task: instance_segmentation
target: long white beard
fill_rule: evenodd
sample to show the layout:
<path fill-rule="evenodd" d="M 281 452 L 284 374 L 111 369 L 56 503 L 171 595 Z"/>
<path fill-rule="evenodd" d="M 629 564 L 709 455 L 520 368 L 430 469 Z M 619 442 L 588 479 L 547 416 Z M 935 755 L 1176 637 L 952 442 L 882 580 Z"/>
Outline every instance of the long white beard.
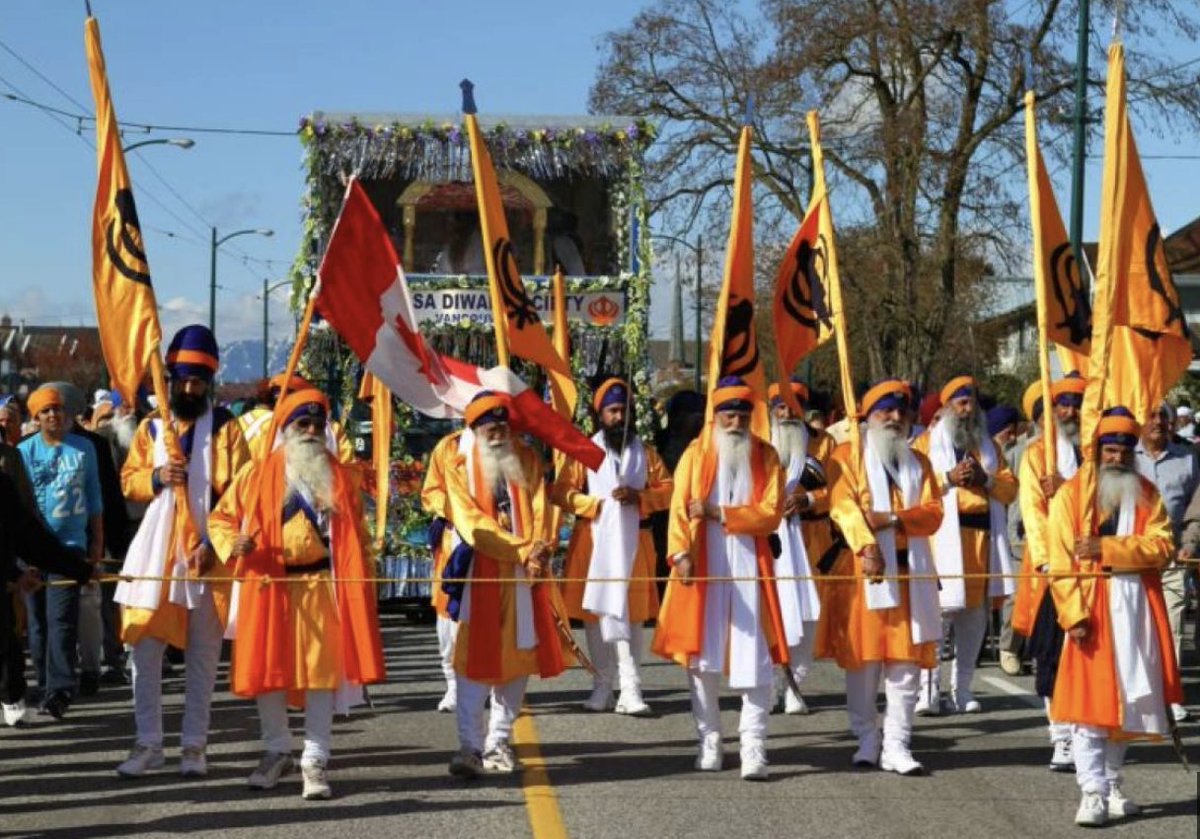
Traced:
<path fill-rule="evenodd" d="M 131 415 L 115 417 L 110 424 L 119 447 L 123 452 L 127 452 L 131 446 L 135 434 L 137 429 L 137 421 L 135 417 Z"/>
<path fill-rule="evenodd" d="M 488 486 L 497 487 L 502 479 L 525 488 L 529 485 L 520 458 L 510 442 L 489 443 L 482 440 L 479 448 L 480 464 L 484 479 Z"/>
<path fill-rule="evenodd" d="M 902 429 L 891 429 L 868 422 L 866 430 L 866 436 L 867 444 L 883 462 L 893 467 L 898 466 L 902 453 L 909 449 L 909 444 L 906 432 Z"/>
<path fill-rule="evenodd" d="M 953 444 L 956 449 L 962 451 L 977 451 L 981 449 L 982 445 L 984 430 L 979 414 L 974 412 L 969 419 L 964 420 L 952 411 L 947 411 L 941 420 L 947 427 Z"/>
<path fill-rule="evenodd" d="M 748 432 L 731 432 L 716 428 L 715 433 L 718 455 L 718 463 L 722 481 L 725 486 L 732 487 L 736 485 L 738 480 L 749 467 L 750 436 Z"/>
<path fill-rule="evenodd" d="M 804 462 L 807 458 L 807 453 L 804 441 L 804 434 L 800 421 L 784 421 L 772 420 L 772 443 L 779 455 L 782 468 L 786 470 L 792 463 L 797 461 Z"/>
<path fill-rule="evenodd" d="M 1078 422 L 1071 422 L 1069 423 L 1056 423 L 1056 428 L 1060 431 L 1062 438 L 1070 442 L 1074 447 L 1079 448 L 1081 444 L 1080 427 Z"/>
<path fill-rule="evenodd" d="M 284 430 L 285 462 L 285 476 L 287 480 L 289 495 L 298 492 L 308 497 L 322 510 L 333 510 L 333 471 L 324 439 L 302 437 L 297 431 L 290 427 Z"/>
<path fill-rule="evenodd" d="M 1138 475 L 1134 472 L 1121 467 L 1109 466 L 1100 466 L 1098 478 L 1097 501 L 1102 513 L 1106 518 L 1118 514 L 1125 500 L 1135 504 L 1141 491 Z"/>

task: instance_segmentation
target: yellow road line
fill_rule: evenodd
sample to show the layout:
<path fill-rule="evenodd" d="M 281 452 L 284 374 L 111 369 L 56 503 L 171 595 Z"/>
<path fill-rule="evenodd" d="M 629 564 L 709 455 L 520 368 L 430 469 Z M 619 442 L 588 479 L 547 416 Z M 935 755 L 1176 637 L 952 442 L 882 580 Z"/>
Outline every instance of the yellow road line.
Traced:
<path fill-rule="evenodd" d="M 513 735 L 517 753 L 523 767 L 522 782 L 533 839 L 564 839 L 568 836 L 563 822 L 556 795 L 551 785 L 544 760 L 540 752 L 537 728 L 532 716 L 526 711 L 520 714 L 514 725 Z"/>

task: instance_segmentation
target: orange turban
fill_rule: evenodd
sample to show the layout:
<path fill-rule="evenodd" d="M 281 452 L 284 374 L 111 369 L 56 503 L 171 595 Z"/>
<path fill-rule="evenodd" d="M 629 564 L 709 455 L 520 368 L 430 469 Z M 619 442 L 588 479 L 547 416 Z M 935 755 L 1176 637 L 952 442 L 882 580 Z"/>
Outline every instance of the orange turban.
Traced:
<path fill-rule="evenodd" d="M 62 408 L 64 404 L 62 397 L 57 389 L 47 386 L 42 386 L 31 393 L 27 400 L 27 406 L 30 416 L 35 418 L 48 407 L 55 406 Z"/>
<path fill-rule="evenodd" d="M 279 427 L 285 427 L 292 422 L 305 416 L 319 416 L 323 419 L 327 417 L 329 412 L 329 405 L 327 397 L 323 393 L 313 388 L 309 387 L 289 393 L 277 408 L 278 414 L 281 418 Z"/>
<path fill-rule="evenodd" d="M 943 405 L 947 405 L 953 399 L 963 395 L 962 391 L 969 390 L 973 396 L 976 390 L 976 382 L 974 378 L 970 376 L 958 376 L 947 382 L 939 393 Z"/>

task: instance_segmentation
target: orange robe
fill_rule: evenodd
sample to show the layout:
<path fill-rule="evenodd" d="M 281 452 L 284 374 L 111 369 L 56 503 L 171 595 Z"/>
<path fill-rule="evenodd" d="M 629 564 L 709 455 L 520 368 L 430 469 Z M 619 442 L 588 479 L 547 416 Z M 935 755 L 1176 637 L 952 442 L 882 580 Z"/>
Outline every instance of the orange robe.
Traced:
<path fill-rule="evenodd" d="M 450 520 L 451 514 L 447 489 L 446 472 L 453 468 L 459 456 L 458 449 L 462 431 L 455 431 L 441 439 L 430 454 L 421 493 L 422 508 L 432 516 Z M 448 525 L 444 530 L 439 544 L 432 548 L 433 563 L 431 603 L 438 615 L 446 618 L 450 617 L 447 611 L 448 597 L 442 589 L 441 580 L 445 565 L 453 548 L 454 529 Z"/>
<path fill-rule="evenodd" d="M 852 462 L 849 443 L 836 449 L 829 463 L 831 517 L 849 546 L 839 557 L 830 576 L 853 576 L 854 580 L 833 580 L 825 582 L 822 593 L 822 609 L 815 645 L 816 657 L 832 658 L 845 670 L 859 669 L 869 662 L 914 662 L 925 668 L 936 666 L 938 646 L 935 642 L 914 644 L 912 638 L 909 584 L 902 580 L 899 607 L 874 611 L 867 608 L 861 554 L 864 548 L 878 543 L 863 514 L 871 508 L 867 473 L 861 462 Z M 908 537 L 931 537 L 940 525 L 942 517 L 941 497 L 928 460 L 921 452 L 913 451 L 924 473 L 920 505 L 904 510 L 900 488 L 891 486 L 891 505 L 901 524 L 896 533 L 896 549 L 907 549 Z"/>
<path fill-rule="evenodd" d="M 284 449 L 276 449 L 264 464 L 246 464 L 210 517 L 210 536 L 221 561 L 227 562 L 244 518 L 250 518 L 248 532 L 256 535 L 257 549 L 237 564 L 235 572 L 241 581 L 231 674 L 231 689 L 236 695 L 248 697 L 280 690 L 298 691 L 334 689 L 344 683 L 367 684 L 382 681 L 385 676 L 374 584 L 363 581 L 376 575 L 358 491 L 349 470 L 331 458 L 334 480 L 329 546 L 302 512 L 283 522 L 282 512 L 287 496 Z M 332 568 L 299 574 L 287 572 L 289 567 L 309 565 L 328 558 Z M 256 509 L 250 509 L 252 489 L 258 469 L 266 469 Z M 268 577 L 278 582 L 259 584 Z"/>
<path fill-rule="evenodd" d="M 493 493 L 483 480 L 477 451 L 472 464 L 476 475 L 468 482 L 466 456 L 460 453 L 445 474 L 451 521 L 462 539 L 474 549 L 468 582 L 470 605 L 467 619 L 460 619 L 454 654 L 454 669 L 474 681 L 493 685 L 504 684 L 520 676 L 538 674 L 545 679 L 559 674 L 566 667 L 551 605 L 554 583 L 551 579 L 532 585 L 533 624 L 537 643 L 531 650 L 518 648 L 517 586 L 530 586 L 529 581 L 517 578 L 516 570 L 528 557 L 535 542 L 546 540 L 547 507 L 542 459 L 533 449 L 515 440 L 513 445 L 532 484 L 528 489 L 511 484 L 513 531 L 505 528 L 497 521 Z"/>
<path fill-rule="evenodd" d="M 1113 639 L 1128 635 L 1129 627 L 1113 627 L 1109 607 L 1110 577 L 1056 576 L 1110 569 L 1115 573 L 1139 574 L 1153 621 L 1162 663 L 1163 703 L 1182 703 L 1183 696 L 1172 636 L 1167 618 L 1159 572 L 1169 564 L 1174 554 L 1172 529 L 1161 498 L 1152 484 L 1140 478 L 1144 498 L 1137 504 L 1132 536 L 1102 536 L 1100 561 L 1076 561 L 1074 555 L 1075 539 L 1082 530 L 1080 500 L 1083 483 L 1096 466 L 1085 462 L 1075 476 L 1060 488 L 1051 502 L 1047 530 L 1050 584 L 1061 625 L 1065 631 L 1086 620 L 1089 632 L 1082 643 L 1068 638 L 1063 649 L 1050 710 L 1052 720 L 1094 726 L 1122 733 L 1124 717 Z M 1093 535 L 1097 534 L 1102 515 L 1097 509 L 1093 515 Z"/>
<path fill-rule="evenodd" d="M 186 607 L 168 602 L 170 584 L 163 583 L 159 607 L 153 610 L 125 607 L 121 609 L 121 641 L 133 645 L 145 637 L 155 638 L 180 649 L 186 648 L 188 611 Z M 213 427 L 211 485 L 214 507 L 237 473 L 249 460 L 249 452 L 236 419 L 223 408 L 213 408 Z M 148 503 L 156 497 L 153 481 L 155 441 L 150 429 L 154 414 L 141 422 L 131 443 L 128 455 L 121 469 L 121 485 L 123 494 L 129 502 Z M 180 539 L 185 546 L 194 547 L 206 535 L 197 533 L 186 504 L 177 503 L 169 545 L 176 545 Z M 219 618 L 224 622 L 228 614 L 229 584 L 213 584 L 213 596 Z M 175 420 L 174 425 L 181 438 L 193 427 L 192 421 Z M 168 576 L 171 566 L 168 562 L 164 567 Z M 174 491 L 164 487 L 161 491 Z"/>
<path fill-rule="evenodd" d="M 582 602 L 593 549 L 592 521 L 598 516 L 603 499 L 586 493 L 587 468 L 575 460 L 568 460 L 551 489 L 551 501 L 575 516 L 575 523 L 567 549 L 564 573 L 563 595 L 569 618 L 585 621 L 596 621 L 597 617 L 583 608 Z M 648 521 L 639 533 L 637 552 L 630 576 L 644 578 L 628 585 L 629 621 L 635 624 L 644 623 L 657 615 L 659 604 L 657 586 L 653 578 L 657 567 L 657 558 Z M 673 481 L 660 456 L 651 446 L 644 445 L 646 456 L 646 486 L 641 492 L 639 506 L 640 518 L 645 520 L 654 513 L 668 509 L 671 499 Z"/>
<path fill-rule="evenodd" d="M 801 515 L 801 529 L 810 567 L 815 575 L 817 565 L 825 553 L 833 546 L 833 532 L 830 515 L 830 462 L 836 447 L 833 437 L 824 431 L 816 430 L 809 427 L 808 455 L 820 463 L 826 474 L 826 486 L 807 491 L 811 498 L 811 504 Z M 822 583 L 819 579 L 816 584 L 820 593 Z"/>
<path fill-rule="evenodd" d="M 991 488 L 977 487 L 961 487 L 956 491 L 959 515 L 989 515 L 989 499 L 994 499 L 1006 507 L 1018 498 L 1018 482 L 1006 461 L 1000 448 L 996 446 L 997 467 Z M 962 551 L 962 573 L 966 575 L 982 575 L 989 573 L 989 547 L 990 535 L 987 531 L 960 527 Z M 969 609 L 984 605 L 989 579 L 980 576 L 965 579 L 965 606 Z M 927 429 L 913 442 L 912 449 L 929 458 L 931 430 Z M 934 473 L 940 495 L 944 496 L 954 487 L 948 482 L 945 474 Z M 983 463 L 982 455 L 977 450 L 970 453 L 977 462 Z M 931 539 L 931 546 L 936 556 L 936 547 Z"/>
<path fill-rule="evenodd" d="M 767 539 L 779 526 L 782 510 L 783 476 L 776 450 L 768 443 L 752 435 L 750 454 L 751 476 L 751 502 L 747 505 L 722 507 L 726 534 L 754 537 L 762 608 L 760 615 L 773 662 L 781 664 L 788 662 L 788 653 L 773 572 L 774 559 Z M 706 522 L 688 519 L 687 507 L 692 498 L 707 502 L 717 477 L 717 456 L 715 445 L 703 446 L 702 442 L 713 433 L 710 428 L 688 446 L 676 468 L 670 511 L 668 538 L 668 558 L 685 552 L 691 555 L 693 575 L 703 579 L 708 573 Z M 656 654 L 685 666 L 703 652 L 706 583 L 699 579 L 686 586 L 674 570 L 665 591 L 652 648 Z"/>

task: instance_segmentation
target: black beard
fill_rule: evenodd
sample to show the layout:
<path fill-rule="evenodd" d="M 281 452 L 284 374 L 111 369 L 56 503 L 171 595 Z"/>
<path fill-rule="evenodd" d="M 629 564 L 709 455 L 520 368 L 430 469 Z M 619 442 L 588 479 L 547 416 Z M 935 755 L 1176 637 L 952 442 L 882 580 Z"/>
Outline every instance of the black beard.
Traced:
<path fill-rule="evenodd" d="M 623 423 L 614 427 L 603 427 L 603 434 L 606 444 L 611 449 L 618 452 L 623 451 L 627 440 L 626 429 Z"/>
<path fill-rule="evenodd" d="M 184 393 L 175 393 L 170 396 L 170 408 L 173 414 L 180 420 L 191 421 L 198 419 L 208 408 L 208 395 L 194 396 Z"/>

